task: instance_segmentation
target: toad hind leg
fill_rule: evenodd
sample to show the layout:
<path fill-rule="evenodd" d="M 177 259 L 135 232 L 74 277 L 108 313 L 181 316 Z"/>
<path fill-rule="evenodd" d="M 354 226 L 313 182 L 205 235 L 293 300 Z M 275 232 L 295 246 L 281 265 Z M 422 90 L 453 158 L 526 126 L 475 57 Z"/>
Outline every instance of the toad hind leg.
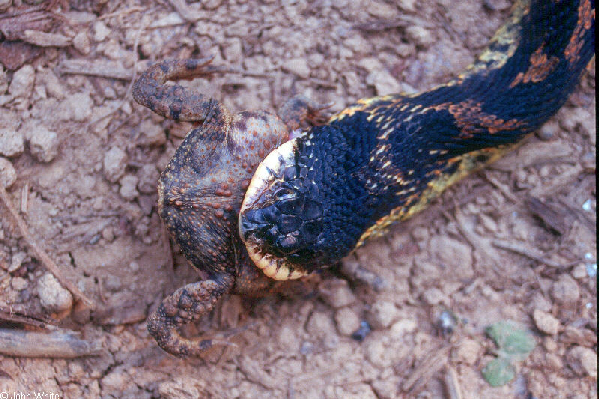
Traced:
<path fill-rule="evenodd" d="M 198 122 L 209 121 L 219 123 L 227 119 L 228 113 L 218 101 L 179 85 L 165 85 L 166 81 L 181 79 L 186 79 L 203 76 L 207 76 L 217 70 L 208 66 L 213 57 L 201 59 L 175 60 L 167 60 L 154 64 L 147 69 L 134 84 L 132 94 L 137 102 L 162 116 L 177 121 Z"/>
<path fill-rule="evenodd" d="M 148 330 L 163 350 L 180 357 L 197 356 L 212 346 L 214 342 L 210 339 L 191 339 L 183 337 L 177 329 L 183 325 L 197 320 L 211 311 L 219 299 L 233 288 L 233 279 L 228 277 L 191 283 L 180 288 L 164 299 L 158 308 L 150 317 L 148 321 Z"/>

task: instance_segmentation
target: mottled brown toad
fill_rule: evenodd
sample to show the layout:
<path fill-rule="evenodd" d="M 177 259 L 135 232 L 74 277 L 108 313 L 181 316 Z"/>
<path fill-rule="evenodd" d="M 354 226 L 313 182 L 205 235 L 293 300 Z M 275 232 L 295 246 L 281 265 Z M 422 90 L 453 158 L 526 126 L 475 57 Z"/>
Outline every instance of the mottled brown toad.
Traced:
<path fill-rule="evenodd" d="M 219 68 L 208 66 L 212 58 L 200 60 L 173 60 L 160 62 L 151 66 L 133 85 L 133 96 L 136 101 L 164 117 L 179 121 L 194 122 L 194 127 L 187 135 L 161 175 L 158 186 L 158 203 L 159 215 L 191 264 L 209 276 L 207 279 L 186 285 L 165 298 L 157 310 L 148 319 L 148 331 L 165 351 L 180 357 L 197 355 L 212 346 L 213 341 L 209 339 L 191 339 L 183 337 L 177 329 L 182 325 L 196 320 L 211 311 L 219 299 L 226 293 L 253 295 L 272 291 L 278 283 L 264 275 L 251 261 L 238 233 L 238 214 L 246 190 L 256 167 L 269 152 L 288 139 L 291 132 L 305 122 L 317 120 L 321 109 L 325 108 L 300 97 L 292 99 L 281 108 L 280 117 L 264 111 L 246 111 L 233 114 L 217 101 L 178 85 L 166 85 L 166 81 L 210 75 Z"/>

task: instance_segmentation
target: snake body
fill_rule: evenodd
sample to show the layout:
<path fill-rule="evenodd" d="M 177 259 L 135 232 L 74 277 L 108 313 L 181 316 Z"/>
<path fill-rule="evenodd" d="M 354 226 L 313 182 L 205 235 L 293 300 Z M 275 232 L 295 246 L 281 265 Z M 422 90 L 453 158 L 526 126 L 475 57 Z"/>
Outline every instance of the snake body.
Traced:
<path fill-rule="evenodd" d="M 498 158 L 528 134 L 536 130 L 564 104 L 594 54 L 595 0 L 534 0 L 517 2 L 510 19 L 498 32 L 476 62 L 448 83 L 415 95 L 399 94 L 363 99 L 332 117 L 327 124 L 310 128 L 271 152 L 258 167 L 247 190 L 239 216 L 239 231 L 251 258 L 270 277 L 281 280 L 297 278 L 338 261 L 373 236 L 380 234 L 389 224 L 406 219 L 422 209 L 445 189 L 473 171 Z"/>

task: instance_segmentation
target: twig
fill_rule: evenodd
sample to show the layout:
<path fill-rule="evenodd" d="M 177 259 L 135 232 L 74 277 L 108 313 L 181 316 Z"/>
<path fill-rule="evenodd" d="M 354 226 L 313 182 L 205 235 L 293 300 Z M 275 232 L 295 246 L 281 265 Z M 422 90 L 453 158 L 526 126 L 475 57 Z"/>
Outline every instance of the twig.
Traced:
<path fill-rule="evenodd" d="M 57 328 L 51 324 L 49 319 L 44 320 L 44 319 L 39 320 L 30 316 L 18 314 L 15 314 L 12 309 L 0 308 L 0 320 L 8 322 L 17 323 L 43 329 L 47 329 L 52 330 Z"/>
<path fill-rule="evenodd" d="M 551 267 L 560 268 L 567 267 L 571 265 L 566 265 L 560 264 L 544 258 L 543 254 L 539 253 L 536 253 L 531 250 L 515 244 L 501 240 L 493 240 L 492 242 L 494 246 L 517 254 L 522 255 L 528 258 L 539 262 Z"/>
<path fill-rule="evenodd" d="M 60 65 L 60 73 L 102 77 L 105 78 L 121 80 L 131 80 L 133 75 L 131 70 L 120 67 L 114 66 L 114 64 L 105 64 L 93 63 L 83 60 L 63 60 Z"/>
<path fill-rule="evenodd" d="M 504 195 L 511 200 L 516 203 L 518 203 L 521 201 L 509 190 L 510 189 L 498 181 L 493 177 L 488 174 L 490 173 L 482 173 L 482 176 L 490 183 L 496 188 Z"/>
<path fill-rule="evenodd" d="M 446 369 L 445 380 L 445 384 L 448 396 L 449 399 L 462 399 L 461 388 L 455 371 L 452 367 L 448 365 Z"/>
<path fill-rule="evenodd" d="M 99 343 L 87 341 L 76 338 L 71 334 L 67 334 L 55 332 L 51 333 L 28 332 L 10 329 L 0 329 L 0 354 L 9 356 L 28 357 L 57 358 L 73 358 L 99 355 L 102 349 Z"/>
<path fill-rule="evenodd" d="M 402 391 L 407 392 L 414 392 L 417 386 L 423 386 L 427 381 L 431 379 L 434 374 L 445 366 L 448 360 L 448 356 L 452 346 L 450 345 L 444 345 L 446 346 L 437 347 L 430 351 L 427 356 L 413 372 L 402 384 Z"/>
<path fill-rule="evenodd" d="M 69 290 L 74 297 L 88 308 L 93 309 L 95 304 L 88 298 L 71 282 L 63 276 L 59 268 L 45 252 L 38 245 L 29 232 L 27 226 L 14 207 L 4 187 L 0 184 L 0 195 L 1 199 L 16 223 L 22 235 L 38 257 L 49 271 L 53 274 L 64 287 Z"/>

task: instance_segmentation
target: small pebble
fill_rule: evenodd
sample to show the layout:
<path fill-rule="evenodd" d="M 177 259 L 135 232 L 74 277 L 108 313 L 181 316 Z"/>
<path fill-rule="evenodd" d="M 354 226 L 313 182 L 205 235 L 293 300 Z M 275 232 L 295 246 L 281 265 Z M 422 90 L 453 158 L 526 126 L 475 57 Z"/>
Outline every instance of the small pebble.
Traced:
<path fill-rule="evenodd" d="M 322 312 L 314 312 L 309 319 L 306 328 L 309 334 L 320 338 L 324 338 L 335 334 L 335 328 L 329 314 Z"/>
<path fill-rule="evenodd" d="M 429 305 L 437 305 L 442 303 L 448 305 L 449 301 L 447 297 L 440 289 L 436 288 L 431 288 L 426 290 L 423 294 L 423 300 Z"/>
<path fill-rule="evenodd" d="M 10 161 L 4 158 L 0 157 L 0 183 L 3 187 L 8 188 L 15 182 L 17 177 L 16 172 Z"/>
<path fill-rule="evenodd" d="M 351 334 L 352 339 L 361 342 L 370 334 L 371 330 L 370 326 L 367 321 L 362 321 L 359 328 Z"/>
<path fill-rule="evenodd" d="M 420 26 L 410 26 L 406 29 L 406 33 L 408 36 L 409 40 L 415 42 L 417 46 L 425 48 L 429 47 L 430 45 L 434 43 L 435 39 L 430 32 L 430 31 Z"/>
<path fill-rule="evenodd" d="M 73 299 L 70 292 L 62 287 L 56 278 L 51 273 L 45 273 L 38 281 L 37 289 L 42 307 L 48 311 L 54 313 L 59 313 L 67 311 L 71 309 L 73 303 Z"/>
<path fill-rule="evenodd" d="M 123 150 L 118 147 L 112 147 L 104 156 L 103 164 L 105 177 L 111 182 L 115 182 L 119 180 L 125 171 L 127 154 Z"/>
<path fill-rule="evenodd" d="M 88 35 L 87 34 L 86 30 L 82 30 L 76 34 L 73 40 L 73 47 L 80 52 L 85 55 L 89 54 L 91 50 L 91 43 Z"/>
<path fill-rule="evenodd" d="M 581 346 L 575 346 L 569 350 L 567 357 L 570 366 L 579 376 L 589 376 L 593 378 L 597 378 L 597 353 L 592 349 Z"/>
<path fill-rule="evenodd" d="M 13 157 L 21 154 L 24 150 L 24 138 L 22 133 L 13 130 L 7 129 L 0 129 L 0 154 L 7 157 Z"/>
<path fill-rule="evenodd" d="M 93 26 L 94 32 L 94 40 L 97 42 L 101 42 L 105 40 L 107 36 L 111 33 L 111 31 L 103 21 L 96 21 Z"/>
<path fill-rule="evenodd" d="M 459 345 L 454 353 L 458 361 L 464 363 L 468 365 L 473 365 L 480 359 L 481 355 L 481 345 L 476 341 L 472 339 L 464 339 Z"/>
<path fill-rule="evenodd" d="M 157 184 L 159 177 L 159 172 L 153 164 L 145 164 L 139 171 L 137 175 L 139 179 L 138 186 L 137 186 L 140 192 L 146 194 L 154 194 L 156 191 Z"/>
<path fill-rule="evenodd" d="M 399 7 L 403 10 L 407 11 L 412 12 L 416 11 L 416 6 L 417 0 L 400 0 L 398 3 Z"/>
<path fill-rule="evenodd" d="M 127 200 L 131 201 L 138 197 L 139 193 L 137 190 L 138 178 L 133 175 L 125 175 L 120 181 L 121 187 L 119 192 L 122 197 Z"/>
<path fill-rule="evenodd" d="M 348 284 L 347 281 L 339 279 L 333 279 L 323 282 L 319 287 L 319 292 L 322 298 L 331 306 L 336 309 L 347 306 L 355 302 L 355 297 Z"/>
<path fill-rule="evenodd" d="M 367 314 L 367 320 L 374 329 L 378 329 L 385 328 L 389 327 L 398 317 L 398 310 L 393 302 L 385 301 L 377 301 L 370 310 Z"/>
<path fill-rule="evenodd" d="M 550 121 L 542 126 L 540 130 L 539 130 L 537 134 L 539 138 L 540 139 L 546 141 L 550 140 L 554 137 L 559 133 L 561 129 L 557 121 Z"/>
<path fill-rule="evenodd" d="M 12 288 L 18 291 L 20 291 L 26 288 L 28 284 L 27 285 L 27 280 L 21 277 L 14 277 L 10 280 L 11 286 Z"/>
<path fill-rule="evenodd" d="M 560 324 L 559 320 L 552 315 L 536 308 L 533 313 L 533 318 L 538 329 L 543 332 L 549 335 L 555 335 L 559 332 Z"/>
<path fill-rule="evenodd" d="M 557 303 L 568 306 L 568 305 L 573 306 L 580 297 L 580 293 L 578 285 L 576 281 L 568 274 L 565 274 L 560 276 L 558 280 L 554 282 L 552 288 L 551 293 L 553 298 Z"/>
<path fill-rule="evenodd" d="M 11 83 L 9 87 L 9 93 L 14 97 L 19 98 L 17 97 L 28 98 L 32 91 L 35 79 L 35 72 L 34 68 L 30 65 L 25 65 L 14 73 Z"/>
<path fill-rule="evenodd" d="M 153 123 L 151 120 L 146 120 L 141 123 L 140 128 L 140 134 L 139 141 L 146 145 L 162 145 L 166 143 L 166 136 L 164 131 L 162 127 L 158 124 Z"/>
<path fill-rule="evenodd" d="M 285 61 L 283 65 L 282 64 L 282 69 L 287 72 L 292 73 L 296 75 L 301 78 L 305 79 L 309 77 L 311 72 L 306 59 L 302 57 L 303 58 L 297 58 Z"/>
<path fill-rule="evenodd" d="M 360 320 L 358 315 L 349 307 L 345 307 L 338 310 L 335 315 L 335 320 L 337 327 L 338 332 L 342 335 L 349 336 L 354 332 L 358 330 L 360 326 Z"/>
<path fill-rule="evenodd" d="M 82 93 L 78 93 L 67 96 L 60 105 L 59 110 L 59 115 L 61 120 L 68 121 L 83 122 L 91 115 L 92 111 L 93 101 L 91 98 L 89 93 L 86 92 Z"/>
<path fill-rule="evenodd" d="M 55 158 L 58 152 L 59 143 L 58 136 L 55 132 L 49 130 L 42 126 L 38 126 L 28 133 L 29 137 L 30 151 L 33 156 L 40 162 L 49 162 Z"/>
<path fill-rule="evenodd" d="M 381 1 L 370 1 L 363 11 L 367 12 L 374 17 L 387 20 L 392 20 L 399 13 L 395 5 L 388 4 Z"/>

